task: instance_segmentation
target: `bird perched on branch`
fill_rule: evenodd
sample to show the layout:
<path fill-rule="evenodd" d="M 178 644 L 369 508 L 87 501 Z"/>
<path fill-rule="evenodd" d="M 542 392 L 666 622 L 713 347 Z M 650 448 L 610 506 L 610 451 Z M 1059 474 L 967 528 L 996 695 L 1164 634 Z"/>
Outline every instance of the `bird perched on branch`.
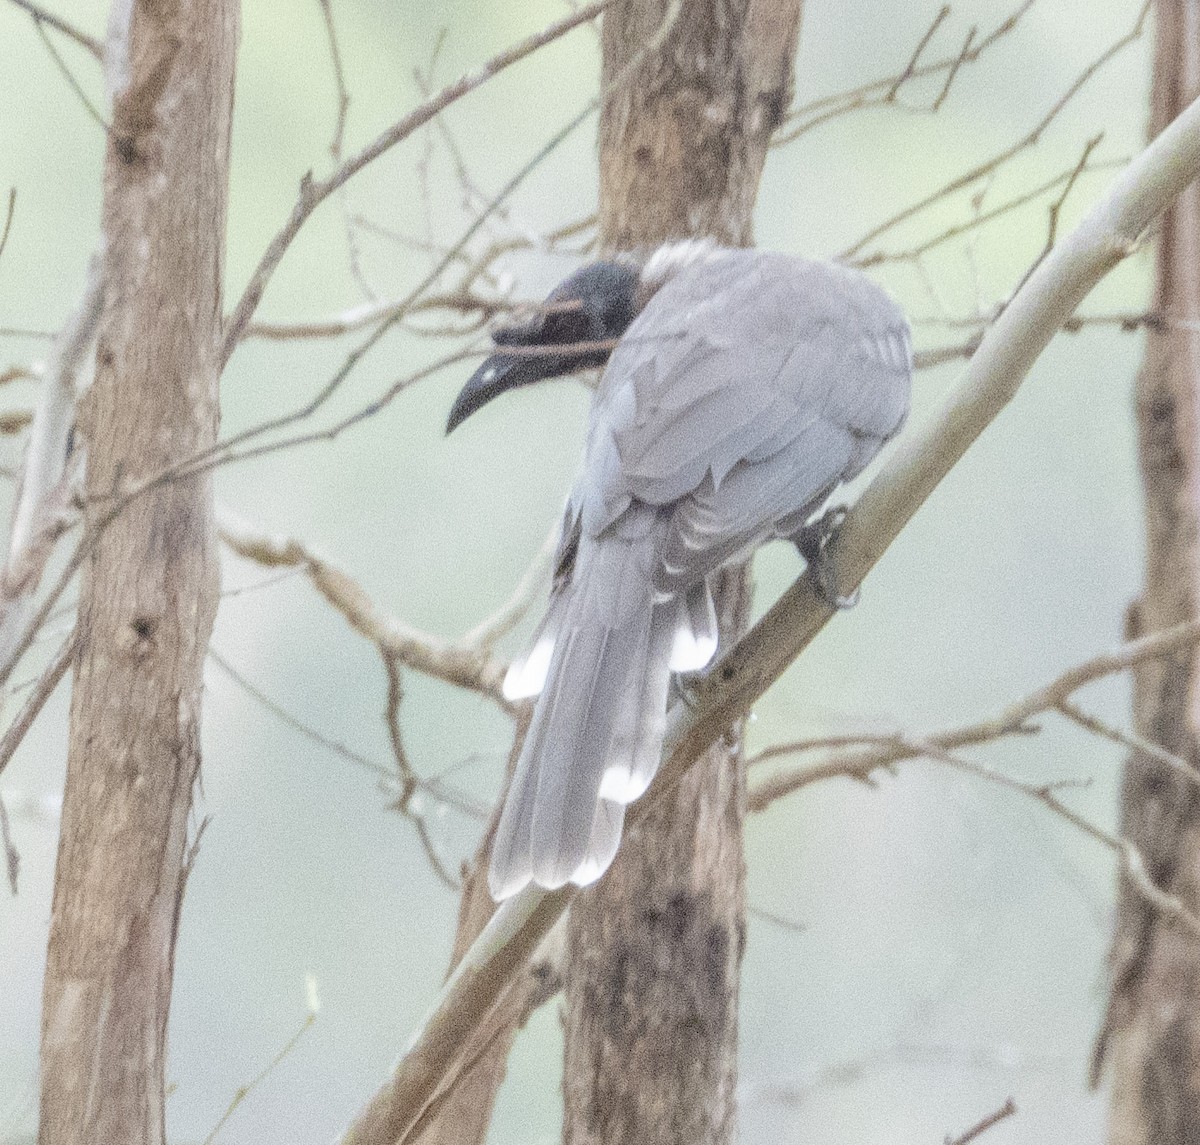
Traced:
<path fill-rule="evenodd" d="M 910 405 L 911 349 L 908 323 L 891 298 L 856 270 L 790 256 L 685 240 L 663 246 L 645 258 L 623 256 L 586 266 L 560 285 L 531 319 L 495 332 L 496 350 L 466 383 L 449 414 L 448 433 L 492 398 L 515 387 L 588 367 L 605 366 L 591 408 L 584 467 L 566 508 L 549 606 L 526 655 L 512 665 L 503 685 L 508 698 L 539 696 L 494 840 L 488 886 L 502 900 L 532 882 L 546 888 L 594 881 L 610 865 L 618 846 L 626 807 L 646 790 L 659 766 L 671 674 L 699 671 L 715 654 L 718 628 L 708 580 L 723 565 L 743 558 L 771 537 L 794 540 L 809 560 L 819 559 L 822 538 L 812 520 L 835 487 L 859 473 L 902 425 Z"/>

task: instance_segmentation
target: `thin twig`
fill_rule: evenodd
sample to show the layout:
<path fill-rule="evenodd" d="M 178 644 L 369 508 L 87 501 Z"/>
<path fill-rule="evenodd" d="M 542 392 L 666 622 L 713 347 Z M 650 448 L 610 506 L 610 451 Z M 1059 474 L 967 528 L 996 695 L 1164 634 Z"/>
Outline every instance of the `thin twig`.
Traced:
<path fill-rule="evenodd" d="M 784 120 L 788 124 L 796 124 L 776 136 L 772 145 L 777 147 L 786 145 L 819 126 L 850 114 L 871 108 L 902 107 L 892 89 L 898 84 L 955 70 L 956 74 L 963 64 L 974 64 L 986 50 L 1013 30 L 1036 0 L 1026 1 L 982 39 L 974 42 L 969 51 L 915 67 L 907 74 L 908 70 L 819 98 L 793 109 Z M 913 110 L 933 111 L 931 107 L 926 108 Z"/>
<path fill-rule="evenodd" d="M 9 191 L 6 215 L 3 229 L 0 233 L 0 257 L 2 257 L 9 238 L 14 215 L 17 194 L 17 190 L 14 185 Z"/>
<path fill-rule="evenodd" d="M 911 262 L 930 251 L 961 235 L 978 231 L 984 225 L 1008 214 L 1033 201 L 1075 176 L 1077 165 L 1063 171 L 1037 186 L 1011 198 L 988 210 L 975 213 L 967 221 L 956 224 L 908 248 L 894 251 L 876 251 L 869 255 L 850 260 L 850 265 L 864 268 L 891 262 Z M 1129 162 L 1127 158 L 1088 165 L 1083 173 L 1095 173 L 1122 168 Z"/>
<path fill-rule="evenodd" d="M 999 1109 L 985 1117 L 974 1126 L 958 1137 L 951 1138 L 948 1134 L 945 1139 L 945 1145 L 968 1145 L 994 1126 L 1017 1113 L 1017 1107 L 1013 1099 L 1009 1097 L 1003 1106 Z"/>
<path fill-rule="evenodd" d="M 227 510 L 218 510 L 218 523 L 220 538 L 237 554 L 267 567 L 301 567 L 320 593 L 358 632 L 380 648 L 381 652 L 410 668 L 490 698 L 507 711 L 510 707 L 500 690 L 505 667 L 479 646 L 447 640 L 418 630 L 391 615 L 370 598 L 358 582 L 340 567 L 315 553 L 296 538 L 260 532 Z"/>
<path fill-rule="evenodd" d="M 1048 256 L 1056 241 L 1060 213 L 1077 180 L 1086 168 L 1092 151 L 1099 145 L 1103 138 L 1103 131 L 1086 142 L 1080 157 L 1065 183 L 1061 192 L 1048 209 L 1047 233 L 1043 248 L 1037 257 L 1025 272 L 1017 286 L 1018 290 L 1036 270 L 1038 265 Z"/>
<path fill-rule="evenodd" d="M 1191 621 L 1128 643 L 1067 670 L 1046 685 L 1011 704 L 996 716 L 922 737 L 922 742 L 943 751 L 987 743 L 1002 737 L 1028 733 L 1032 719 L 1047 712 L 1064 711 L 1073 693 L 1088 683 L 1128 669 L 1146 660 L 1160 658 L 1200 641 L 1200 621 Z M 866 746 L 831 752 L 818 764 L 786 771 L 752 785 L 747 798 L 747 811 L 763 811 L 775 801 L 809 784 L 837 776 L 865 781 L 874 770 L 885 769 L 914 755 L 895 734 L 859 733 L 849 738 Z M 772 746 L 750 759 L 750 764 L 794 753 L 813 750 L 813 740 L 804 740 Z M 1183 764 L 1184 777 L 1200 785 L 1200 774 Z"/>
<path fill-rule="evenodd" d="M 397 782 L 395 770 L 358 752 L 341 742 L 328 737 L 269 697 L 215 649 L 209 646 L 208 655 L 212 662 L 257 703 L 290 728 L 326 750 L 374 775 L 394 791 Z M 485 818 L 489 809 L 440 779 L 426 780 L 414 775 L 415 785 L 430 798 L 475 819 Z"/>
<path fill-rule="evenodd" d="M 1048 127 L 1095 74 L 1122 51 L 1140 38 L 1152 4 L 1148 0 L 1143 6 L 1131 31 L 1115 42 L 1083 70 L 1028 133 L 990 158 L 952 179 L 936 190 L 876 225 L 838 256 L 839 261 L 849 261 L 877 238 L 924 211 L 937 202 L 969 186 L 1011 160 L 1015 156 L 1037 144 Z"/>
<path fill-rule="evenodd" d="M 12 897 L 17 897 L 19 890 L 18 882 L 21 862 L 19 853 L 12 840 L 9 818 L 4 798 L 0 794 L 0 838 L 5 854 L 7 877 Z"/>
<path fill-rule="evenodd" d="M 382 657 L 388 681 L 385 709 L 385 719 L 396 765 L 400 777 L 401 791 L 391 807 L 412 823 L 436 877 L 455 894 L 461 891 L 461 882 L 448 870 L 436 848 L 425 816 L 415 802 L 414 797 L 421 786 L 420 780 L 409 760 L 404 746 L 399 715 L 403 694 L 401 667 L 397 657 L 383 653 Z"/>
<path fill-rule="evenodd" d="M 85 92 L 45 31 L 42 19 L 35 15 L 33 18 L 36 31 L 44 46 L 60 73 L 89 115 L 102 129 L 106 135 L 116 138 L 112 128 Z"/>
<path fill-rule="evenodd" d="M 12 4 L 30 14 L 38 24 L 43 24 L 56 30 L 87 50 L 99 63 L 104 61 L 104 49 L 102 41 L 85 33 L 61 18 L 51 13 L 31 0 L 8 0 Z"/>
<path fill-rule="evenodd" d="M 930 106 L 930 112 L 935 113 L 940 110 L 949 95 L 950 91 L 962 65 L 967 59 L 973 42 L 978 30 L 976 26 L 972 26 L 968 32 L 958 56 L 948 70 L 944 83 L 939 93 Z"/>
<path fill-rule="evenodd" d="M 913 77 L 920 58 L 940 26 L 950 16 L 951 10 L 950 5 L 944 5 L 938 12 L 922 37 L 917 44 L 904 70 L 897 76 L 884 97 L 885 103 L 894 101 L 901 88 L 906 81 Z"/>
<path fill-rule="evenodd" d="M 325 179 L 315 180 L 309 175 L 302 181 L 298 199 L 288 220 L 272 240 L 256 267 L 246 288 L 225 325 L 221 362 L 226 362 L 252 318 L 268 282 L 296 235 L 317 207 L 358 172 L 448 107 L 515 63 L 600 14 L 613 0 L 595 1 L 495 56 L 477 71 L 461 78 L 394 124 L 358 153 L 347 160 Z"/>
<path fill-rule="evenodd" d="M 60 682 L 73 660 L 76 649 L 76 633 L 72 631 L 48 666 L 44 670 L 36 686 L 15 718 L 0 738 L 0 773 L 4 770 L 48 699 Z"/>
<path fill-rule="evenodd" d="M 228 1106 L 214 1127 L 204 1140 L 203 1145 L 211 1145 L 225 1125 L 245 1099 L 291 1054 L 303 1036 L 316 1023 L 317 1011 L 311 1007 L 304 1022 L 266 1066 L 252 1079 L 236 1091 Z"/>
<path fill-rule="evenodd" d="M 1069 699 L 1063 698 L 1056 703 L 1057 710 L 1084 730 L 1146 756 L 1167 767 L 1194 786 L 1200 785 L 1200 773 L 1180 756 L 1145 738 L 1121 730 L 1084 711 Z"/>
<path fill-rule="evenodd" d="M 1183 904 L 1181 900 L 1156 886 L 1148 874 L 1141 854 L 1130 840 L 1106 831 L 1066 805 L 1055 793 L 1060 787 L 1076 785 L 1070 782 L 1036 785 L 1027 783 L 985 766 L 960 758 L 926 741 L 900 741 L 907 748 L 959 770 L 1035 799 L 1089 837 L 1113 851 L 1134 888 L 1151 905 L 1167 917 L 1182 924 L 1194 938 L 1200 939 L 1200 919 Z"/>

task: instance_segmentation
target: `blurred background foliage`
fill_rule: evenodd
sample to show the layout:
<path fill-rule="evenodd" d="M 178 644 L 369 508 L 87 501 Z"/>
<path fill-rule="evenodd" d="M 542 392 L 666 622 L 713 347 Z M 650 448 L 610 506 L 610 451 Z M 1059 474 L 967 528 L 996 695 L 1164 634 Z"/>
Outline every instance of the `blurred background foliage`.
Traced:
<path fill-rule="evenodd" d="M 808 788 L 753 819 L 748 830 L 750 925 L 742 1000 L 741 1125 L 745 1142 L 936 1142 L 1014 1096 L 1022 1112 L 990 1133 L 992 1142 L 1098 1141 L 1105 1098 L 1085 1089 L 1086 1061 L 1102 1008 L 1114 879 L 1111 856 L 1029 799 L 917 762 L 870 788 L 843 780 Z M 381 1080 L 432 999 L 446 967 L 457 904 L 375 778 L 299 735 L 210 663 L 201 812 L 211 818 L 185 899 L 170 1036 L 168 1131 L 173 1142 L 203 1141 L 233 1097 L 305 1022 L 305 976 L 317 979 L 323 1006 L 312 1028 L 221 1130 L 220 1142 L 327 1142 Z M 1105 325 L 1057 338 L 1016 400 L 928 502 L 865 585 L 861 606 L 837 619 L 760 705 L 748 730 L 751 749 L 801 735 L 902 729 L 917 734 L 984 715 L 1120 638 L 1124 608 L 1140 587 L 1141 533 L 1130 396 L 1141 338 Z M 422 382 L 343 437 L 217 471 L 217 500 L 265 529 L 296 535 L 349 569 L 379 603 L 422 629 L 457 636 L 504 601 L 557 516 L 579 455 L 588 393 L 574 382 L 513 394 L 443 440 L 444 415 L 470 364 Z M 758 203 L 757 240 L 764 247 L 832 258 L 881 220 L 1025 135 L 1090 62 L 1133 27 L 1138 8 L 1115 0 L 1037 0 L 1012 32 L 959 74 L 936 116 L 889 108 L 841 116 L 771 154 Z M 0 2 L 0 189 L 18 188 L 16 215 L 0 273 L 0 368 L 40 359 L 48 343 L 11 330 L 54 331 L 77 299 L 98 227 L 103 138 L 20 10 Z M 337 98 L 317 0 L 261 0 L 244 4 L 229 221 L 227 306 L 292 206 L 303 172 L 328 170 Z M 229 557 L 213 648 L 272 700 L 352 749 L 388 765 L 384 675 L 376 653 L 297 575 L 278 575 Z M 35 1127 L 40 975 L 50 911 L 68 696 L 63 686 L 2 780 L 23 862 L 20 897 L 0 897 L 0 1142 L 23 1140 Z M 441 85 L 565 12 L 558 0 L 425 4 L 332 0 L 352 101 L 345 149 L 351 153 L 421 99 L 415 68 Z M 491 194 L 596 92 L 599 38 L 584 27 L 486 85 L 444 117 L 478 186 Z M 985 210 L 1075 165 L 1087 140 L 1102 131 L 1092 164 L 1123 159 L 1142 144 L 1150 30 L 1095 74 L 1030 150 L 880 242 L 895 250 L 970 217 L 976 191 Z M 970 332 L 930 320 L 1002 301 L 1046 241 L 1049 195 L 910 265 L 884 265 L 875 272 L 907 306 L 923 348 L 958 342 Z M 807 0 L 795 98 L 797 104 L 901 70 L 939 6 Z M 423 775 L 445 774 L 485 803 L 497 793 L 510 726 L 489 702 L 407 673 L 402 718 L 408 754 Z M 437 129 L 408 141 L 349 184 L 348 208 L 382 227 L 447 244 L 474 216 Z M 244 343 L 221 382 L 225 435 L 303 403 L 339 365 L 361 334 L 338 342 Z M 332 201 L 306 227 L 269 287 L 260 318 L 320 318 L 363 301 L 349 264 L 341 209 Z M 1114 824 L 1120 751 L 1047 719 L 1041 737 L 992 746 L 976 757 L 1027 779 L 1091 778 L 1070 802 L 1104 825 Z M 561 1036 L 553 1004 L 519 1038 L 491 1134 L 496 1145 L 557 1141 Z M 544 233 L 595 209 L 594 117 L 520 187 L 494 234 Z M 448 346 L 397 330 L 367 357 L 326 416 L 352 410 Z M 379 297 L 398 297 L 430 268 L 435 256 L 364 232 L 362 270 Z M 1151 259 L 1140 254 L 1084 304 L 1089 313 L 1143 308 Z M 993 28 L 1010 10 L 984 0 L 961 0 L 938 30 L 930 55 L 954 55 L 970 27 Z M 574 265 L 570 259 L 527 250 L 501 264 L 523 298 L 540 294 Z M 431 810 L 436 846 L 453 869 L 474 850 L 480 822 Z M 755 562 L 760 610 L 782 590 L 799 567 L 793 551 L 774 545 Z M 957 362 L 917 376 L 914 418 L 925 417 L 961 370 Z M 1089 710 L 1126 725 L 1127 683 L 1116 680 L 1081 695 Z M 1069 228 L 1112 175 L 1083 174 L 1062 211 Z M 71 43 L 57 42 L 86 92 L 103 101 L 99 68 Z M 99 36 L 107 16 L 101 0 L 77 0 L 60 11 Z M 928 106 L 942 80 L 907 84 L 901 102 Z M 34 384 L 20 381 L 0 392 L 4 407 L 30 406 Z M 17 465 L 21 443 L 6 439 L 0 462 Z"/>

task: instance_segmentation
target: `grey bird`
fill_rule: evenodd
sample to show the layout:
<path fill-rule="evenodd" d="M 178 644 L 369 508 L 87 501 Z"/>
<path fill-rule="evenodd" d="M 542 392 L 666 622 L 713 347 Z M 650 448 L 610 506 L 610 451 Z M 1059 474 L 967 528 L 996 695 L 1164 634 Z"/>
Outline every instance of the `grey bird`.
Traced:
<path fill-rule="evenodd" d="M 566 507 L 549 605 L 525 656 L 514 662 L 503 683 L 508 698 L 539 696 L 494 838 L 488 885 L 495 899 L 507 898 L 532 882 L 544 888 L 593 882 L 608 868 L 618 848 L 626 806 L 646 791 L 660 763 L 671 674 L 703 670 L 717 650 L 717 622 L 708 583 L 716 571 L 774 537 L 794 541 L 811 561 L 820 558 L 812 521 L 836 486 L 856 476 L 900 428 L 907 414 L 912 384 L 909 324 L 889 295 L 856 270 L 797 257 L 688 241 L 666 245 L 644 258 L 621 256 L 582 268 L 555 290 L 532 319 L 496 332 L 497 348 L 465 385 L 450 413 L 447 433 L 494 397 L 512 388 L 586 367 L 604 366 L 591 408 L 583 470 Z"/>

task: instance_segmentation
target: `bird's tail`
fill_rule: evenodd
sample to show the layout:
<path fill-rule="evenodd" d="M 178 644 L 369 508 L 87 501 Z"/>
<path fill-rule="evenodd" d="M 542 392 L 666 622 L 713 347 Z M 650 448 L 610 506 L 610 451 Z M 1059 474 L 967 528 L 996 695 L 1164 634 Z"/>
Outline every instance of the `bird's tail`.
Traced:
<path fill-rule="evenodd" d="M 569 584 L 559 591 L 533 641 L 531 654 L 514 665 L 507 682 L 509 695 L 541 693 L 517 764 L 493 844 L 488 886 L 496 899 L 508 897 L 531 881 L 548 888 L 593 882 L 610 865 L 619 844 L 626 806 L 646 791 L 660 763 L 671 670 L 696 670 L 716 649 L 715 621 L 706 587 L 683 596 L 656 601 L 643 561 L 643 546 L 611 540 L 582 552 Z"/>

